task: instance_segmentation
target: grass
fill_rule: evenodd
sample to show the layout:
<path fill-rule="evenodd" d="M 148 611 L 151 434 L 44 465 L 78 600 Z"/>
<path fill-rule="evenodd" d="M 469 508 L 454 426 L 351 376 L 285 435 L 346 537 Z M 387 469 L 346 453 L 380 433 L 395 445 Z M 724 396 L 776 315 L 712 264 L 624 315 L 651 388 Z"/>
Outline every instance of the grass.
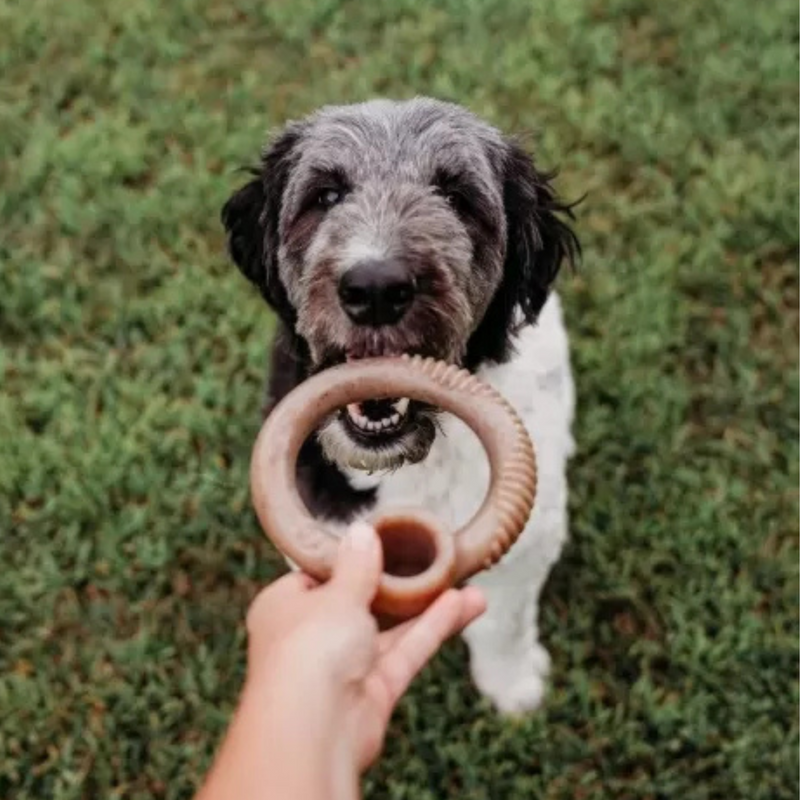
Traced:
<path fill-rule="evenodd" d="M 559 187 L 569 197 L 589 192 L 578 219 L 586 255 L 580 273 L 562 278 L 580 395 L 579 453 L 571 468 L 573 536 L 548 586 L 541 627 L 555 664 L 551 691 L 543 712 L 513 723 L 494 716 L 465 679 L 465 648 L 456 641 L 437 658 L 398 709 L 384 757 L 365 780 L 367 798 L 779 800 L 798 796 L 798 554 L 797 5 L 790 0 L 754 4 L 743 0 L 573 0 L 532 5 L 522 0 L 315 2 L 93 0 L 0 2 L 0 707 L 0 798 L 187 798 L 198 784 L 229 717 L 243 673 L 243 614 L 254 591 L 284 569 L 259 529 L 248 501 L 247 466 L 259 408 L 270 318 L 224 257 L 218 210 L 270 128 L 326 102 L 428 93 L 461 101 L 508 130 L 537 129 L 541 162 L 563 166 Z"/>

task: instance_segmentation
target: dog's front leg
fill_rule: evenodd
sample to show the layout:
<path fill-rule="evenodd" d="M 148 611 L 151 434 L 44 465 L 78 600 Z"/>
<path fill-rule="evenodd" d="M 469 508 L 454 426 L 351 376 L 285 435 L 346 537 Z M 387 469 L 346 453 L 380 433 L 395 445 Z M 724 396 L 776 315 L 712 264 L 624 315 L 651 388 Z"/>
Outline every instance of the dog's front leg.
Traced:
<path fill-rule="evenodd" d="M 476 687 L 503 714 L 520 714 L 536 709 L 544 697 L 550 662 L 549 654 L 538 640 L 538 608 L 539 596 L 552 566 L 557 559 L 566 536 L 566 508 L 537 509 L 517 544 L 496 567 L 473 578 L 471 582 L 483 589 L 487 600 L 487 611 L 464 631 L 463 636 L 470 650 L 471 672 Z"/>

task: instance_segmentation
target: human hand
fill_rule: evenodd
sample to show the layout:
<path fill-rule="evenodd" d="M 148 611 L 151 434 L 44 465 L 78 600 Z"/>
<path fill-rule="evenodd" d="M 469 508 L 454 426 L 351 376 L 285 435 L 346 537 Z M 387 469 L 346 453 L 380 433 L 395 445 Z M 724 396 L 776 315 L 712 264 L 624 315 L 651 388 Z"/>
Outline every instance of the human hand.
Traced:
<path fill-rule="evenodd" d="M 288 574 L 262 591 L 253 602 L 248 613 L 248 683 L 266 683 L 279 688 L 281 703 L 299 705 L 307 725 L 335 725 L 335 748 L 359 773 L 375 760 L 381 749 L 392 710 L 411 682 L 444 641 L 485 611 L 485 599 L 476 587 L 446 591 L 421 616 L 381 633 L 369 610 L 382 573 L 382 554 L 379 540 L 373 529 L 364 523 L 355 523 L 341 544 L 331 579 L 322 586 L 304 573 Z"/>

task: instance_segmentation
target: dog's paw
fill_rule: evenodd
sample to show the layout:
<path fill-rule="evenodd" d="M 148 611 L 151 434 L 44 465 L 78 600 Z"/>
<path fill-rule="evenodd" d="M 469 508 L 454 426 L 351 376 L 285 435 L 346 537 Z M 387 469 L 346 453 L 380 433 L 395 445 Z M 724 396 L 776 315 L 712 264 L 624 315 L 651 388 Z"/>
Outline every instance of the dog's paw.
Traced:
<path fill-rule="evenodd" d="M 550 658 L 546 650 L 538 644 L 522 656 L 511 659 L 492 656 L 474 658 L 470 668 L 474 683 L 481 694 L 489 699 L 500 713 L 515 717 L 538 709 L 544 699 L 550 666 Z"/>

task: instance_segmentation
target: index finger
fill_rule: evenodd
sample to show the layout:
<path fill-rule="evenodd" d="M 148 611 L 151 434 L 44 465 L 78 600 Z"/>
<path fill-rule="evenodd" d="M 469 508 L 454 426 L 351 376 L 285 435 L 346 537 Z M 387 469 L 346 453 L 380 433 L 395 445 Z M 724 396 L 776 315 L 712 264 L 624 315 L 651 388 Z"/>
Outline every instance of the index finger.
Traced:
<path fill-rule="evenodd" d="M 439 597 L 399 638 L 389 650 L 382 655 L 377 666 L 377 670 L 388 693 L 391 706 L 395 704 L 415 677 L 445 641 L 484 612 L 487 602 L 478 587 L 468 587 L 462 590 L 449 590 Z"/>

